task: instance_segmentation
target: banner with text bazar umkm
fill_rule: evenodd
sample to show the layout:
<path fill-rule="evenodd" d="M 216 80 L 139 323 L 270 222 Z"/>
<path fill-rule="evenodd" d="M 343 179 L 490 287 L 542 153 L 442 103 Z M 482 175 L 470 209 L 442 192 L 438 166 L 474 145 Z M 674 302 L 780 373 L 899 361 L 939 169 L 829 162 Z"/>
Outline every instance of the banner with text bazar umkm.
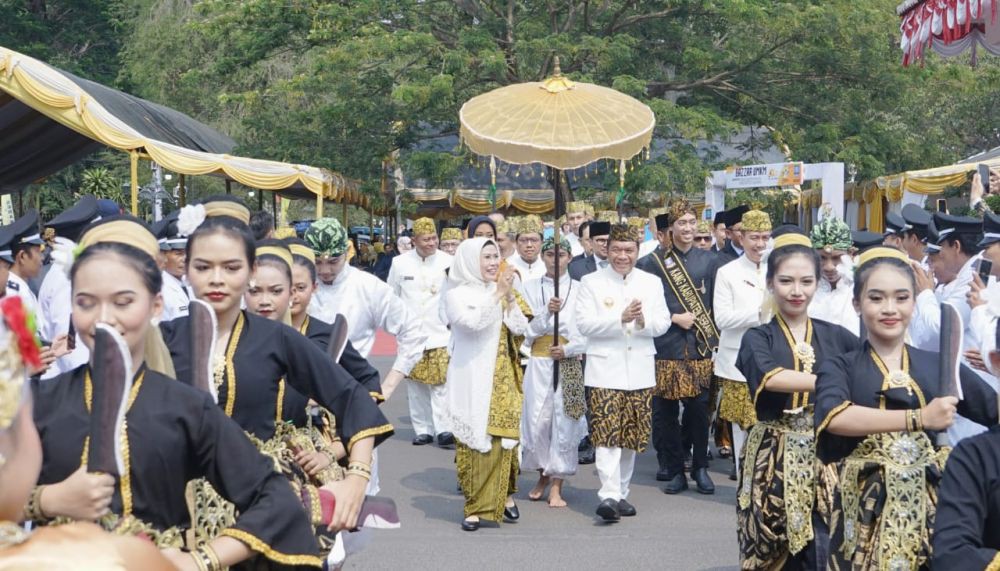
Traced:
<path fill-rule="evenodd" d="M 798 185 L 802 184 L 804 177 L 804 164 L 800 162 L 782 163 L 727 167 L 725 174 L 725 189 L 736 189 L 766 187 L 780 187 Z"/>

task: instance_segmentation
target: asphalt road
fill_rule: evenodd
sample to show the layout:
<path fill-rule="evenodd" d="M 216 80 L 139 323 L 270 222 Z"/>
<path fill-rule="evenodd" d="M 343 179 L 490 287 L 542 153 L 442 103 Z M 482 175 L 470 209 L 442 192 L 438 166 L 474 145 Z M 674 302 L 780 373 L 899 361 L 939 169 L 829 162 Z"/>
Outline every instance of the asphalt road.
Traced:
<path fill-rule="evenodd" d="M 729 461 L 715 458 L 709 469 L 717 488 L 715 495 L 703 496 L 692 490 L 672 497 L 662 493 L 655 480 L 656 460 L 651 449 L 639 457 L 629 499 L 637 508 L 638 515 L 610 525 L 598 522 L 595 514 L 599 482 L 594 465 L 583 466 L 563 489 L 568 508 L 552 509 L 543 502 L 530 502 L 526 496 L 538 477 L 535 473 L 522 473 L 516 497 L 521 514 L 520 522 L 483 528 L 473 533 L 461 531 L 463 498 L 457 487 L 453 451 L 432 446 L 414 446 L 404 386 L 383 406 L 387 417 L 395 427 L 395 435 L 379 447 L 381 495 L 395 499 L 403 522 L 400 530 L 367 532 L 353 540 L 365 547 L 348 558 L 347 569 L 612 569 L 709 570 L 738 568 L 735 506 L 735 482 L 728 481 Z M 391 357 L 373 357 L 371 362 L 384 373 L 391 364 Z"/>

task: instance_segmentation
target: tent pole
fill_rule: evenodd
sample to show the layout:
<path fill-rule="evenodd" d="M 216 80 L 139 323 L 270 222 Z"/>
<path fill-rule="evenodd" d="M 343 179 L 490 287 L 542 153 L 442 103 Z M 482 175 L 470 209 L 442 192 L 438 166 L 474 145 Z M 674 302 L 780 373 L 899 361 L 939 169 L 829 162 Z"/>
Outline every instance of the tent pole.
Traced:
<path fill-rule="evenodd" d="M 232 194 L 231 187 L 231 180 L 227 178 L 225 181 L 226 195 Z"/>
<path fill-rule="evenodd" d="M 264 210 L 263 209 L 263 192 L 259 189 L 257 190 L 258 204 L 258 211 Z"/>
<path fill-rule="evenodd" d="M 275 228 L 279 222 L 278 217 L 279 219 L 278 204 L 278 197 L 276 192 L 272 192 L 272 213 L 274 218 Z"/>
<path fill-rule="evenodd" d="M 131 212 L 133 216 L 138 216 L 138 162 L 139 158 L 138 151 L 134 150 L 130 152 L 130 171 L 131 193 Z"/>
<path fill-rule="evenodd" d="M 184 174 L 179 174 L 179 203 L 180 207 L 186 206 L 186 178 Z"/>
<path fill-rule="evenodd" d="M 346 198 L 345 196 L 342 202 L 343 224 L 345 229 L 349 229 L 348 214 L 348 207 Z"/>
<path fill-rule="evenodd" d="M 322 218 L 323 214 L 324 201 L 322 192 L 316 194 L 315 215 L 316 219 Z"/>

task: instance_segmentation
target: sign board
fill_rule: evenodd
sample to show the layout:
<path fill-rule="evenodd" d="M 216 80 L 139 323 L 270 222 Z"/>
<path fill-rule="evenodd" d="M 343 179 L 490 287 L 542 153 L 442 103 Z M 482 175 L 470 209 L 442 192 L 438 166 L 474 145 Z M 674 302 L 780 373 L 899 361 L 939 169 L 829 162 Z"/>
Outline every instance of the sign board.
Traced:
<path fill-rule="evenodd" d="M 804 164 L 800 162 L 780 163 L 728 167 L 725 172 L 725 189 L 739 189 L 765 187 L 779 187 L 799 185 L 804 181 Z"/>
<path fill-rule="evenodd" d="M 0 195 L 0 224 L 5 226 L 13 223 L 15 217 L 13 207 L 13 201 L 10 194 Z"/>

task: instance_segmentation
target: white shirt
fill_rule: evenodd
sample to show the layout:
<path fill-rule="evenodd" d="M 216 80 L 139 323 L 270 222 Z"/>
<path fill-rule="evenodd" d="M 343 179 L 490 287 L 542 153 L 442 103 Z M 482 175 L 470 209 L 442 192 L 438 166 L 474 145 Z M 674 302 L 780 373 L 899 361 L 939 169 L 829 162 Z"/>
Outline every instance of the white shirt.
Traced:
<path fill-rule="evenodd" d="M 587 337 L 586 350 L 587 360 L 584 374 L 585 386 L 622 390 L 639 390 L 653 387 L 655 383 L 655 352 L 654 338 L 666 332 L 670 325 L 670 313 L 665 302 L 662 281 L 654 275 L 635 268 L 624 278 L 611 267 L 583 276 L 575 310 L 575 322 L 581 334 Z M 645 326 L 639 329 L 634 321 L 624 325 L 620 322 L 622 313 L 630 302 L 641 299 Z"/>
<path fill-rule="evenodd" d="M 575 257 L 585 253 L 584 249 L 580 242 L 579 236 L 575 233 L 571 233 L 567 234 L 564 234 L 565 237 L 570 244 L 571 248 L 571 257 Z"/>
<path fill-rule="evenodd" d="M 29 287 L 28 283 L 12 271 L 9 271 L 6 295 L 16 295 L 22 299 L 22 304 L 26 312 L 33 312 L 37 317 L 38 313 L 38 300 L 36 296 Z M 41 331 L 40 327 L 42 320 L 38 318 L 37 322 L 39 334 Z M 48 342 L 52 339 L 44 339 Z"/>
<path fill-rule="evenodd" d="M 395 293 L 412 313 L 420 319 L 426 339 L 423 350 L 448 346 L 450 333 L 439 311 L 440 301 L 447 277 L 446 271 L 452 263 L 452 256 L 439 250 L 427 258 L 421 258 L 415 249 L 394 257 L 387 282 Z"/>
<path fill-rule="evenodd" d="M 553 333 L 554 317 L 548 310 L 548 303 L 554 296 L 554 281 L 546 275 L 538 279 L 525 282 L 523 289 L 523 296 L 531 308 L 534 316 L 530 321 L 525 343 L 530 347 L 535 338 Z M 560 313 L 559 334 L 569 341 L 562 347 L 567 357 L 580 355 L 584 352 L 586 340 L 579 332 L 575 322 L 575 309 L 581 287 L 580 283 L 571 279 L 568 273 L 564 273 L 560 278 L 560 293 L 563 303 Z"/>
<path fill-rule="evenodd" d="M 512 256 L 508 257 L 506 261 L 511 266 L 518 270 L 520 280 L 522 284 L 528 281 L 541 278 L 546 272 L 545 265 L 540 256 L 536 258 L 535 262 L 530 264 L 523 260 L 519 254 L 515 252 Z"/>
<path fill-rule="evenodd" d="M 842 326 L 856 335 L 860 333 L 860 319 L 853 305 L 853 284 L 844 277 L 839 279 L 835 288 L 825 278 L 821 277 L 817 290 L 808 308 L 809 317 Z"/>
<path fill-rule="evenodd" d="M 970 324 L 971 316 L 971 309 L 967 302 L 966 295 L 975 274 L 974 266 L 981 256 L 977 255 L 970 258 L 959 271 L 955 279 L 946 284 L 939 284 L 933 291 L 927 290 L 917 296 L 917 307 L 909 327 L 909 331 L 913 346 L 925 350 L 936 352 L 940 350 L 940 309 L 939 304 L 943 302 L 950 302 L 956 307 L 966 327 Z"/>
<path fill-rule="evenodd" d="M 165 271 L 161 271 L 163 283 L 162 293 L 164 301 L 164 310 L 162 316 L 162 321 L 168 321 L 188 315 L 188 306 L 190 302 L 190 294 L 184 282 Z"/>
<path fill-rule="evenodd" d="M 54 266 L 46 274 L 39 289 L 38 299 L 39 315 L 39 332 L 42 338 L 51 342 L 61 335 L 68 334 L 72 315 L 72 292 L 69 278 L 60 266 Z M 71 370 L 89 361 L 89 351 L 77 334 L 73 351 L 56 360 L 42 376 L 42 379 L 49 379 Z"/>
<path fill-rule="evenodd" d="M 736 360 L 744 333 L 750 328 L 760 325 L 760 310 L 766 294 L 764 264 L 757 265 L 744 255 L 720 267 L 716 275 L 713 303 L 716 325 L 720 333 L 719 347 L 714 359 L 714 374 L 728 380 L 745 382 L 745 378 L 736 366 Z"/>
<path fill-rule="evenodd" d="M 406 375 L 421 358 L 426 338 L 418 321 L 400 298 L 396 296 L 388 285 L 373 275 L 351 266 L 345 266 L 330 285 L 320 284 L 312 298 L 308 311 L 312 315 L 321 320 L 332 323 L 338 314 L 344 315 L 348 324 L 349 338 L 352 344 L 363 357 L 367 358 L 371 352 L 379 328 L 396 337 L 398 349 L 395 361 L 392 368 Z"/>
<path fill-rule="evenodd" d="M 638 257 L 641 258 L 653 252 L 659 244 L 658 240 L 654 239 L 643 241 L 640 245 Z"/>

